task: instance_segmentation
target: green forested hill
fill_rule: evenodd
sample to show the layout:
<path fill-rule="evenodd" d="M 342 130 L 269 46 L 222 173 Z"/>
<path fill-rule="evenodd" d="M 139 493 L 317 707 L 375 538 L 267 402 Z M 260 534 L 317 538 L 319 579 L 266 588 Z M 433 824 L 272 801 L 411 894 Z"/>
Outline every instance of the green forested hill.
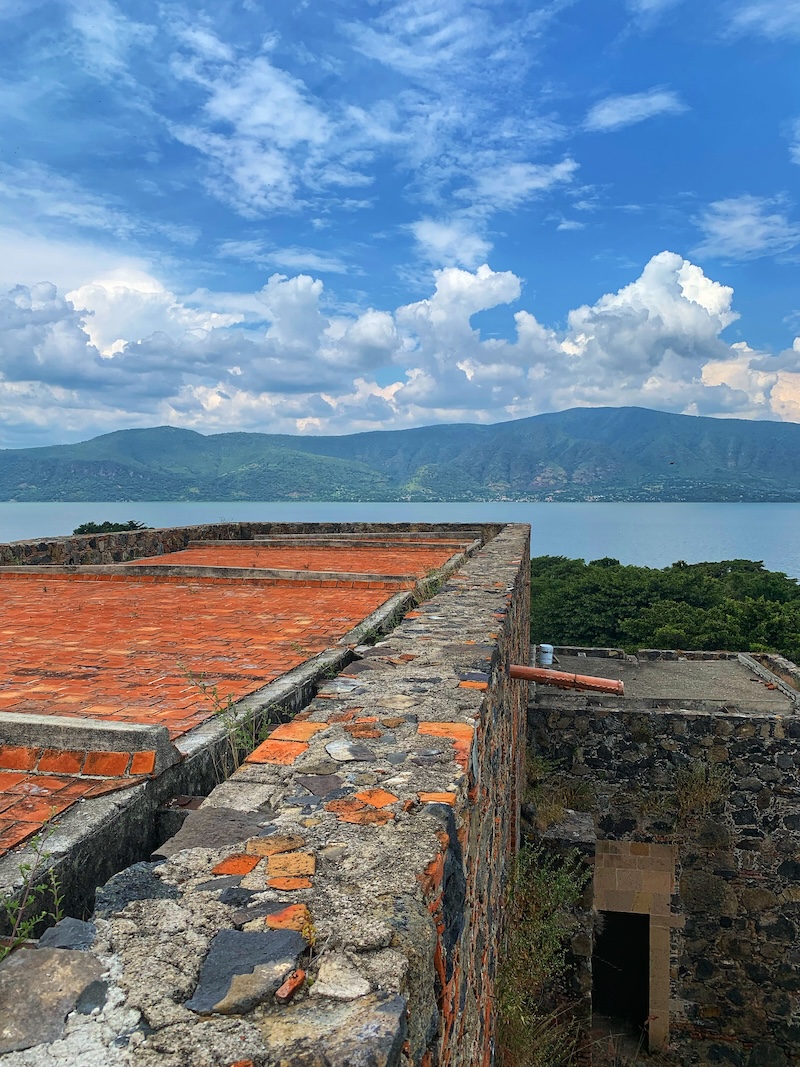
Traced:
<path fill-rule="evenodd" d="M 460 424 L 325 437 L 238 433 L 206 435 L 170 427 L 116 431 L 79 444 L 0 451 L 0 499 L 21 501 L 202 499 L 209 500 L 659 500 L 800 500 L 800 425 L 683 416 L 637 408 L 582 408 L 487 426 Z"/>

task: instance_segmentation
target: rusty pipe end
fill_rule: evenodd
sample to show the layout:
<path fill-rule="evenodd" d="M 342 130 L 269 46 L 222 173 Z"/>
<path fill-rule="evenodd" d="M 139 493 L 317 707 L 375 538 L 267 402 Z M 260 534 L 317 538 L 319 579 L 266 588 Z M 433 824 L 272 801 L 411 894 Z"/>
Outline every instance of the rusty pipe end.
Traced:
<path fill-rule="evenodd" d="M 520 665 L 510 665 L 510 674 L 512 678 L 565 689 L 574 689 L 584 691 L 593 691 L 615 695 L 624 696 L 624 683 L 620 680 L 601 678 L 594 676 L 586 676 L 541 668 L 531 667 Z"/>

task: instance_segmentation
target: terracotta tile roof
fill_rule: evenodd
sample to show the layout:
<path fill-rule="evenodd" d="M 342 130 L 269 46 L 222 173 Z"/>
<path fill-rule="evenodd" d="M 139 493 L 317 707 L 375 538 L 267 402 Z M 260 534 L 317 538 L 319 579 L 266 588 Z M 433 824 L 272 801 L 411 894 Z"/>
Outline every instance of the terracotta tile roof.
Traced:
<path fill-rule="evenodd" d="M 452 542 L 442 544 L 308 545 L 205 545 L 137 561 L 143 565 L 176 567 L 177 573 L 141 574 L 131 567 L 114 572 L 26 569 L 23 573 L 0 570 L 0 738 L 4 712 L 165 726 L 173 740 L 327 648 L 399 590 L 412 587 L 413 581 L 359 581 L 358 574 L 422 576 L 445 563 L 455 551 Z M 40 830 L 49 819 L 80 800 L 131 786 L 156 770 L 156 753 L 25 747 L 0 744 L 0 855 Z M 321 727 L 297 722 L 279 729 L 251 758 L 289 764 L 307 747 L 307 739 Z M 179 567 L 202 566 L 333 572 L 333 578 L 191 577 Z"/>

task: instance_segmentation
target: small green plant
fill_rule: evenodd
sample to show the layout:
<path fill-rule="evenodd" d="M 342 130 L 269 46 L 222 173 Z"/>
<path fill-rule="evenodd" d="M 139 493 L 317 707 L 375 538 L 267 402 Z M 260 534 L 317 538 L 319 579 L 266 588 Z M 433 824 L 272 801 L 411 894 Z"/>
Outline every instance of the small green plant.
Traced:
<path fill-rule="evenodd" d="M 47 822 L 41 831 L 31 839 L 32 859 L 21 863 L 18 868 L 22 881 L 21 892 L 0 897 L 0 928 L 8 929 L 8 934 L 0 938 L 0 961 L 17 947 L 33 936 L 38 926 L 49 919 L 57 923 L 63 916 L 63 899 L 55 872 L 51 869 L 43 870 L 50 856 L 45 847 L 53 827 Z M 39 908 L 38 903 L 42 897 L 48 901 L 48 906 Z"/>
<path fill-rule="evenodd" d="M 295 640 L 290 640 L 288 643 L 291 649 L 298 654 L 308 657 L 312 655 L 311 651 L 299 642 Z"/>
<path fill-rule="evenodd" d="M 525 844 L 519 852 L 507 890 L 496 994 L 498 1029 L 499 1062 L 505 1067 L 564 1067 L 573 1062 L 579 1031 L 558 989 L 566 971 L 567 941 L 577 924 L 574 913 L 589 875 L 577 853 L 561 858 L 539 846 Z"/>
<path fill-rule="evenodd" d="M 331 680 L 337 677 L 344 668 L 344 664 L 340 663 L 331 663 L 320 672 L 320 678 L 327 680 Z"/>
<path fill-rule="evenodd" d="M 304 923 L 300 931 L 301 934 L 307 943 L 310 955 L 312 958 L 318 939 L 318 932 L 309 914 L 308 918 Z"/>
<path fill-rule="evenodd" d="M 694 762 L 689 767 L 681 768 L 675 774 L 675 793 L 679 820 L 684 821 L 693 816 L 708 814 L 714 806 L 728 796 L 731 786 L 731 777 L 728 769 L 718 764 L 705 762 Z"/>
<path fill-rule="evenodd" d="M 282 708 L 269 708 L 264 712 L 251 715 L 243 715 L 237 710 L 236 703 L 229 693 L 223 699 L 216 684 L 207 682 L 205 674 L 195 674 L 180 663 L 178 667 L 189 684 L 197 688 L 202 698 L 208 701 L 215 717 L 224 728 L 228 745 L 219 759 L 215 757 L 217 777 L 219 781 L 225 780 L 240 766 L 244 759 L 268 736 L 270 727 L 281 720 Z"/>
<path fill-rule="evenodd" d="M 556 763 L 538 754 L 528 751 L 526 763 L 526 778 L 527 782 L 526 799 L 536 810 L 535 826 L 541 832 L 562 819 L 566 810 L 581 811 L 592 811 L 594 796 L 592 786 L 587 782 L 573 778 L 559 768 Z"/>

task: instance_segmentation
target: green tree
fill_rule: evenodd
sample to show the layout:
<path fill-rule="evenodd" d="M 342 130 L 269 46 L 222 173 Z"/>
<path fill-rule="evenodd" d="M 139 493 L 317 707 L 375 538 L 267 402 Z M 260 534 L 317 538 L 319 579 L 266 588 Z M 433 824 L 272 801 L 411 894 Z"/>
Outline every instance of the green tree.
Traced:
<path fill-rule="evenodd" d="M 608 557 L 590 562 L 546 555 L 531 561 L 531 629 L 532 641 L 595 646 L 620 646 L 631 651 L 643 647 L 777 651 L 792 658 L 800 657 L 800 584 L 780 572 L 767 571 L 760 561 L 738 560 L 693 564 L 680 561 L 665 569 L 625 566 Z"/>
<path fill-rule="evenodd" d="M 114 532 L 121 532 L 134 531 L 144 529 L 150 529 L 142 523 L 135 520 L 130 520 L 123 523 L 117 522 L 105 521 L 101 523 L 88 522 L 80 525 L 73 530 L 73 535 L 90 534 L 98 534 Z"/>

